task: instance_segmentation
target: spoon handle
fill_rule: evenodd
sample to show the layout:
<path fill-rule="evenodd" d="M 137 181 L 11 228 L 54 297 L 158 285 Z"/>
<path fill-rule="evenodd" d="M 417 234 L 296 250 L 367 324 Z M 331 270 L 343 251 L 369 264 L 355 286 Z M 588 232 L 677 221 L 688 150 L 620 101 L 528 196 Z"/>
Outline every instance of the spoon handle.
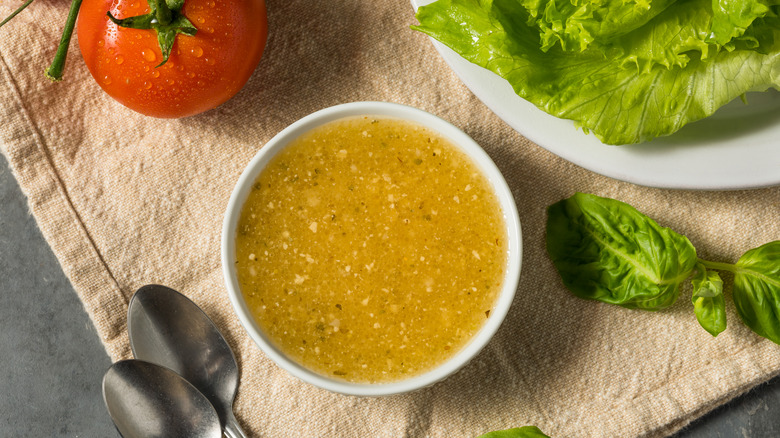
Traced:
<path fill-rule="evenodd" d="M 240 426 L 234 415 L 231 410 L 228 415 L 225 426 L 224 433 L 227 438 L 249 438 Z"/>

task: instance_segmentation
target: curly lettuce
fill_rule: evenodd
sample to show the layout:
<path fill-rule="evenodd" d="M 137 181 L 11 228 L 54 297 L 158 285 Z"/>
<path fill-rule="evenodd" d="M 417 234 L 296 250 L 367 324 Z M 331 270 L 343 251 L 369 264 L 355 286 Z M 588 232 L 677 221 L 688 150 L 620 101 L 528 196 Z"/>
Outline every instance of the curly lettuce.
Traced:
<path fill-rule="evenodd" d="M 633 144 L 674 133 L 686 124 L 711 115 L 720 107 L 747 92 L 780 87 L 780 22 L 776 6 L 767 4 L 775 0 L 678 0 L 673 3 L 663 0 L 634 0 L 621 4 L 632 12 L 621 15 L 600 11 L 599 7 L 610 8 L 610 1 L 583 3 L 588 0 L 440 0 L 418 9 L 417 18 L 420 24 L 412 27 L 429 35 L 451 48 L 469 61 L 494 72 L 509 82 L 517 94 L 551 115 L 572 120 L 606 144 Z M 577 38 L 566 37 L 566 28 L 578 14 L 569 14 L 567 21 L 547 20 L 562 33 L 555 40 L 538 21 L 552 17 L 546 9 L 564 10 L 562 3 L 589 5 L 602 22 L 573 33 Z M 725 34 L 713 33 L 720 13 L 714 13 L 711 1 L 724 3 L 735 2 L 769 5 L 750 9 L 750 22 L 744 30 L 727 30 Z"/>
<path fill-rule="evenodd" d="M 756 1 L 732 0 L 712 0 L 712 9 L 713 15 L 711 32 L 708 41 L 725 46 L 730 50 L 734 47 L 732 40 L 754 40 L 749 30 L 754 21 L 760 18 L 777 16 L 776 12 L 771 8 L 780 5 L 780 0 L 760 0 Z"/>
<path fill-rule="evenodd" d="M 545 51 L 557 43 L 566 51 L 582 51 L 588 48 L 591 43 L 602 43 L 611 41 L 642 26 L 670 5 L 675 0 L 655 0 L 651 2 L 647 0 L 554 0 L 550 1 L 532 0 L 524 0 L 522 3 L 530 15 L 529 24 L 536 26 L 540 32 L 541 49 Z"/>

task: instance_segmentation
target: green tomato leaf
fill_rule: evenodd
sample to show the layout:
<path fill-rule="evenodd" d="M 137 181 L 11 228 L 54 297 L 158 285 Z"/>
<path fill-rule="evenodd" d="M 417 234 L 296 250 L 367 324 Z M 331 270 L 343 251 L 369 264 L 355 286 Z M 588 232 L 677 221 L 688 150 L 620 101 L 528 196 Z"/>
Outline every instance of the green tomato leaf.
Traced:
<path fill-rule="evenodd" d="M 692 280 L 693 288 L 692 302 L 694 306 L 694 310 L 698 323 L 714 337 L 726 329 L 726 324 L 725 301 L 723 295 L 723 283 L 719 275 L 716 271 L 708 271 L 701 263 L 696 266 L 697 272 Z"/>
<path fill-rule="evenodd" d="M 158 43 L 161 50 L 162 58 L 162 62 L 155 67 L 157 68 L 163 65 L 168 61 L 173 45 L 175 41 L 175 37 L 177 33 L 175 29 L 168 27 L 164 29 L 157 28 L 157 33 Z"/>
<path fill-rule="evenodd" d="M 180 11 L 182 8 L 184 4 L 184 0 L 166 0 L 166 3 L 169 9 L 173 11 Z"/>
<path fill-rule="evenodd" d="M 579 193 L 548 207 L 547 236 L 547 250 L 566 287 L 577 296 L 632 308 L 656 310 L 671 306 L 679 296 L 680 285 L 692 274 L 697 260 L 695 249 L 687 238 L 667 228 L 661 227 L 654 221 L 626 203 L 589 194 Z"/>
<path fill-rule="evenodd" d="M 190 36 L 194 36 L 197 32 L 197 28 L 183 15 L 178 15 L 170 25 L 176 29 L 177 33 L 181 33 Z"/>
<path fill-rule="evenodd" d="M 195 36 L 198 31 L 181 11 L 185 0 L 147 0 L 150 10 L 149 14 L 119 19 L 115 18 L 110 11 L 106 14 L 112 22 L 121 27 L 139 29 L 152 29 L 156 31 L 158 43 L 162 56 L 162 62 L 157 67 L 164 65 L 168 60 L 178 34 L 183 34 L 189 36 Z"/>
<path fill-rule="evenodd" d="M 196 34 L 197 30 L 191 22 L 187 18 L 182 15 L 177 15 L 169 25 L 155 27 L 157 28 L 158 43 L 161 49 L 163 60 L 157 67 L 164 65 L 168 60 L 177 34 L 184 34 L 189 36 L 193 36 Z"/>
<path fill-rule="evenodd" d="M 769 339 L 776 343 L 780 344 L 780 241 L 774 241 L 746 252 L 738 261 L 735 266 L 733 296 L 737 311 L 743 322 L 759 335 Z"/>
<path fill-rule="evenodd" d="M 546 435 L 538 428 L 534 426 L 526 426 L 524 427 L 516 428 L 505 430 L 491 432 L 481 435 L 476 438 L 551 438 Z"/>
<path fill-rule="evenodd" d="M 151 13 L 144 15 L 135 16 L 122 19 L 118 19 L 112 15 L 110 11 L 106 14 L 112 22 L 117 25 L 121 27 L 137 29 L 151 29 L 153 26 L 153 20 L 155 19 L 155 15 Z"/>

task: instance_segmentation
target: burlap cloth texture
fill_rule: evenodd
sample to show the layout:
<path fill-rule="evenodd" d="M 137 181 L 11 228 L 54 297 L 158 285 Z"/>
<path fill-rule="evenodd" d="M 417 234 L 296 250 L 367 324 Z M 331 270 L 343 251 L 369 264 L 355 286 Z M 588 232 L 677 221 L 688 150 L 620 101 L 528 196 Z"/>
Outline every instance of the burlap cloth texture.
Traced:
<path fill-rule="evenodd" d="M 576 298 L 565 290 L 544 250 L 545 207 L 580 190 L 627 201 L 665 225 L 689 236 L 703 259 L 734 262 L 744 251 L 780 237 L 780 188 L 733 192 L 695 192 L 645 188 L 603 177 L 560 159 L 516 133 L 473 96 L 437 54 L 427 37 L 408 28 L 416 22 L 407 0 L 322 2 L 313 0 L 269 1 L 270 34 L 264 57 L 250 81 L 236 97 L 214 111 L 181 120 L 156 120 L 131 112 L 105 95 L 91 78 L 74 44 L 64 82 L 52 85 L 41 74 L 52 58 L 68 6 L 63 0 L 40 0 L 4 28 L 0 44 L 0 143 L 29 201 L 30 209 L 97 328 L 111 359 L 131 358 L 126 331 L 126 309 L 129 297 L 141 285 L 158 282 L 182 291 L 204 309 L 225 334 L 240 361 L 241 383 L 235 408 L 237 418 L 254 437 L 472 437 L 491 430 L 533 424 L 555 437 L 651 437 L 668 435 L 722 403 L 780 372 L 780 347 L 757 336 L 740 323 L 731 302 L 728 307 L 729 329 L 715 339 L 697 325 L 686 289 L 676 306 L 661 312 L 633 311 Z M 410 394 L 380 398 L 340 396 L 300 382 L 273 364 L 245 334 L 225 294 L 219 259 L 221 222 L 231 190 L 248 161 L 272 136 L 297 119 L 330 105 L 363 100 L 391 101 L 418 107 L 449 120 L 474 138 L 496 162 L 511 187 L 520 212 L 524 249 L 521 281 L 512 309 L 494 339 L 467 367 L 442 383 Z M 5 16 L 20 2 L 1 0 L 0 11 Z"/>

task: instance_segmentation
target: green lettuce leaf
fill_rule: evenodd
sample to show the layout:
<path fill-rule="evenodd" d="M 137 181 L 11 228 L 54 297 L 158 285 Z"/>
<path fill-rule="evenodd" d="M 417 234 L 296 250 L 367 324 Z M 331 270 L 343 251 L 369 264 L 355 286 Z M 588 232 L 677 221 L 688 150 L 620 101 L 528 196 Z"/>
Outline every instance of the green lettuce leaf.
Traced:
<path fill-rule="evenodd" d="M 719 52 L 720 47 L 704 42 L 710 30 L 711 15 L 702 12 L 698 6 L 703 3 L 698 0 L 680 0 L 665 10 L 651 23 L 624 36 L 603 51 L 611 50 L 611 57 L 619 59 L 622 67 L 635 71 L 641 74 L 648 73 L 652 74 L 654 68 L 661 66 L 670 71 L 674 67 L 686 67 L 691 59 L 709 60 Z"/>
<path fill-rule="evenodd" d="M 540 45 L 540 29 L 527 24 L 532 20 L 526 8 L 515 0 L 441 0 L 419 9 L 417 15 L 420 25 L 412 27 L 442 42 L 471 62 L 491 70 L 508 81 L 517 94 L 551 115 L 572 120 L 607 144 L 626 144 L 637 143 L 673 133 L 686 124 L 711 115 L 720 107 L 748 91 L 762 91 L 771 87 L 780 88 L 780 27 L 774 18 L 755 20 L 750 30 L 761 50 L 721 50 L 720 46 L 706 43 L 712 16 L 710 0 L 678 0 L 641 27 L 608 44 L 595 44 L 583 52 L 568 52 L 556 45 L 545 52 Z"/>
<path fill-rule="evenodd" d="M 750 26 L 756 19 L 766 17 L 772 17 L 778 15 L 770 7 L 780 5 L 780 0 L 712 0 L 712 6 L 713 16 L 711 29 L 712 33 L 709 37 L 709 40 L 721 45 L 726 45 L 736 38 L 742 37 L 748 30 Z M 747 37 L 750 38 L 749 31 Z"/>
<path fill-rule="evenodd" d="M 594 41 L 607 43 L 642 26 L 661 12 L 676 0 L 523 0 L 523 5 L 531 16 L 529 22 L 540 29 L 541 50 L 546 51 L 559 42 L 564 51 L 583 51 Z"/>
<path fill-rule="evenodd" d="M 691 275 L 697 262 L 696 252 L 689 239 L 667 228 L 661 227 L 654 221 L 626 203 L 589 194 L 578 193 L 549 207 L 546 234 L 547 250 L 565 286 L 577 296 L 631 308 L 658 310 L 672 305 L 678 298 L 681 284 Z"/>
<path fill-rule="evenodd" d="M 776 13 L 764 17 L 755 19 L 750 27 L 740 36 L 733 39 L 724 46 L 728 50 L 754 50 L 762 54 L 770 54 L 772 50 L 778 50 L 775 44 L 775 37 L 776 31 L 780 26 L 780 19 Z"/>

